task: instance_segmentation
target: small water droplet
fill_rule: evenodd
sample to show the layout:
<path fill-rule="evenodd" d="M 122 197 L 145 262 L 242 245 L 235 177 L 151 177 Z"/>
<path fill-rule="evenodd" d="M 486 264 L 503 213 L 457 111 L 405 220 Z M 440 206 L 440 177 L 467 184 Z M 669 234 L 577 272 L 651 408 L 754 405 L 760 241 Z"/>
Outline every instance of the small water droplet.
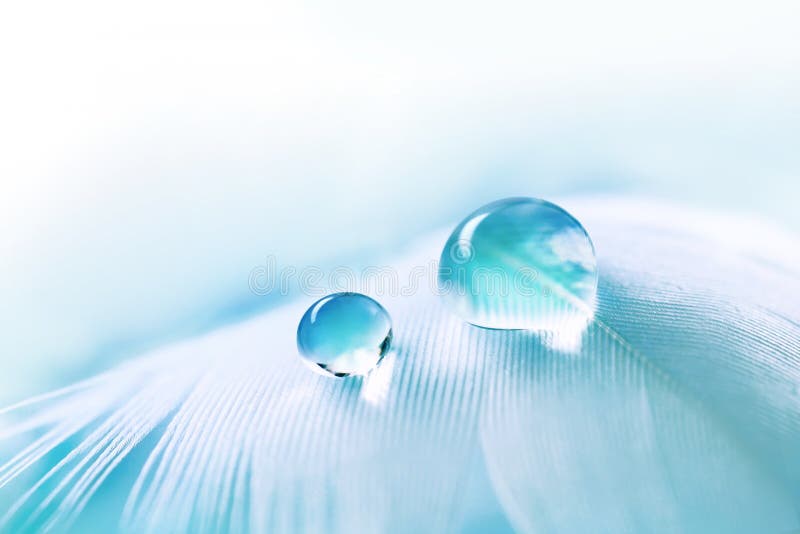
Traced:
<path fill-rule="evenodd" d="M 480 208 L 464 219 L 453 231 L 442 252 L 439 269 L 439 288 L 445 301 L 455 313 L 468 322 L 481 327 L 497 329 L 520 329 L 557 332 L 572 329 L 582 330 L 594 314 L 597 286 L 597 267 L 594 247 L 586 231 L 578 221 L 559 206 L 543 200 L 522 197 L 498 200 Z"/>
<path fill-rule="evenodd" d="M 377 366 L 390 347 L 392 338 L 391 319 L 385 309 L 376 301 L 362 294 L 346 292 L 329 295 L 317 301 L 306 311 L 299 324 L 297 332 L 297 345 L 302 358 L 315 370 L 333 376 L 364 375 Z"/>

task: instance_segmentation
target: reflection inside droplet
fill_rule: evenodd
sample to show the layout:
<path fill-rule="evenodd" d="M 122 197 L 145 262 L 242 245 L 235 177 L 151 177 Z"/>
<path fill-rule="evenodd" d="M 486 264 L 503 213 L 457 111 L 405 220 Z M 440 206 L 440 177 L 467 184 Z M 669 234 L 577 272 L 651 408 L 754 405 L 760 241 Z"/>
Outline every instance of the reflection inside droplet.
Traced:
<path fill-rule="evenodd" d="M 583 226 L 565 210 L 549 202 L 532 198 L 509 198 L 487 204 L 466 217 L 453 231 L 442 252 L 438 277 L 439 289 L 445 301 L 452 310 L 468 322 L 481 327 L 497 329 L 522 329 L 554 333 L 549 338 L 565 344 L 565 348 L 580 340 L 581 334 L 594 314 L 597 286 L 597 266 L 593 244 Z"/>
<path fill-rule="evenodd" d="M 299 324 L 297 334 L 297 345 L 302 358 L 315 370 L 331 376 L 365 375 L 377 365 L 390 348 L 392 336 L 391 321 L 387 312 L 379 303 L 364 295 L 357 293 L 337 293 L 323 298 L 316 302 L 306 311 Z"/>

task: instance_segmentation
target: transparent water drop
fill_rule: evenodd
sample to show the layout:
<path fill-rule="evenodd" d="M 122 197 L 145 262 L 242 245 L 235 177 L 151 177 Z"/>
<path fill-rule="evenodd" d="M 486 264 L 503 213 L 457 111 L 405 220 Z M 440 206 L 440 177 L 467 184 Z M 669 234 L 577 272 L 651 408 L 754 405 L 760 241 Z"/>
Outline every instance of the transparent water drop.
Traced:
<path fill-rule="evenodd" d="M 465 218 L 452 232 L 441 255 L 438 277 L 439 289 L 444 299 L 454 312 L 468 322 L 481 327 L 497 329 L 520 329 L 555 332 L 582 331 L 594 314 L 597 286 L 597 267 L 594 247 L 586 231 L 578 221 L 559 206 L 540 199 L 520 197 L 499 200 L 483 206 Z"/>
<path fill-rule="evenodd" d="M 391 319 L 385 309 L 376 301 L 362 294 L 346 292 L 333 294 L 322 298 L 310 306 L 300 321 L 297 332 L 297 346 L 303 360 L 315 370 L 327 375 L 339 377 L 351 375 L 364 375 L 377 366 L 390 348 L 392 337 Z"/>

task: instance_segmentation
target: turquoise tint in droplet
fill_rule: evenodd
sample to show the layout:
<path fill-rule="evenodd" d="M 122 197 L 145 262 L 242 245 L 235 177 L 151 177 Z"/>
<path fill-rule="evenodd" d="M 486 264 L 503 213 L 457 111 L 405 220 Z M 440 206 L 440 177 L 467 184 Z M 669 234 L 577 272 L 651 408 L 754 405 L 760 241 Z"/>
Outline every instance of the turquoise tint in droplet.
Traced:
<path fill-rule="evenodd" d="M 373 299 L 358 293 L 337 293 L 325 297 L 316 302 L 306 311 L 299 324 L 297 334 L 297 345 L 302 358 L 316 370 L 321 370 L 326 374 L 339 377 L 350 375 L 364 375 L 377 366 L 390 347 L 392 336 L 391 320 L 385 309 Z"/>
<path fill-rule="evenodd" d="M 586 231 L 578 221 L 563 209 L 547 201 L 524 197 L 499 200 L 483 206 L 464 219 L 451 234 L 441 255 L 438 280 L 440 292 L 450 308 L 469 323 L 486 328 L 555 331 L 585 325 L 593 315 L 597 286 L 597 268 L 594 247 Z"/>

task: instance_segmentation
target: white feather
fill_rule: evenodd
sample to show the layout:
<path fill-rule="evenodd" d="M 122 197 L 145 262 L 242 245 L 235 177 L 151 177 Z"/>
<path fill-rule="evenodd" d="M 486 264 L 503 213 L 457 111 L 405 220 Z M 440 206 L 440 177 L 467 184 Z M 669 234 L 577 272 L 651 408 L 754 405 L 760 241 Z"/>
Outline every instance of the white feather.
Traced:
<path fill-rule="evenodd" d="M 589 229 L 601 260 L 597 319 L 583 334 L 577 354 L 562 351 L 557 340 L 520 332 L 485 331 L 464 324 L 444 310 L 426 286 L 411 297 L 381 298 L 395 321 L 395 349 L 367 379 L 332 380 L 309 372 L 298 360 L 294 343 L 296 323 L 308 303 L 304 299 L 236 325 L 154 352 L 89 381 L 6 409 L 1 435 L 11 455 L 0 471 L 5 530 L 180 532 L 399 532 L 513 528 L 525 532 L 719 532 L 786 531 L 797 528 L 800 482 L 800 266 L 798 240 L 763 223 L 709 215 L 651 203 L 608 198 L 566 204 Z M 412 253 L 393 262 L 404 271 L 438 256 L 443 237 L 437 233 L 421 241 Z"/>

